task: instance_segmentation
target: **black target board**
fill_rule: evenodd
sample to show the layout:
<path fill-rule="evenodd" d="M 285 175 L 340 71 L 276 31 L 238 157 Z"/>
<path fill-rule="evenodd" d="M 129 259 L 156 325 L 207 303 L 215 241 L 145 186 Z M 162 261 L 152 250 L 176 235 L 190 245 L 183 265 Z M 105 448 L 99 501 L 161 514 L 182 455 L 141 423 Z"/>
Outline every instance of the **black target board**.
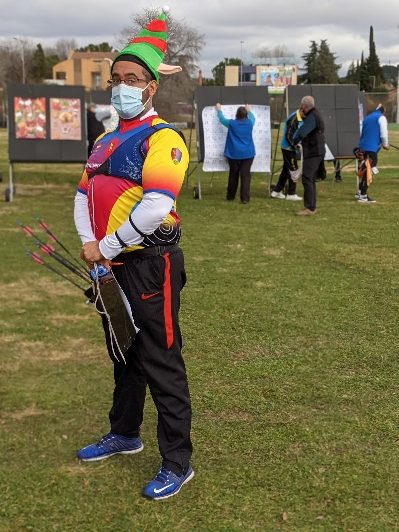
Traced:
<path fill-rule="evenodd" d="M 87 144 L 85 98 L 85 91 L 83 86 L 77 86 L 7 84 L 8 113 L 9 162 L 16 162 L 85 162 L 87 158 Z"/>
<path fill-rule="evenodd" d="M 360 101 L 358 85 L 347 84 L 349 85 L 300 85 L 287 87 L 287 108 L 288 114 L 298 109 L 302 98 L 307 95 L 313 96 L 315 100 L 315 106 L 320 111 L 325 123 L 325 131 L 326 143 L 335 158 L 353 158 L 353 148 L 358 144 L 360 133 L 360 120 L 359 109 Z"/>

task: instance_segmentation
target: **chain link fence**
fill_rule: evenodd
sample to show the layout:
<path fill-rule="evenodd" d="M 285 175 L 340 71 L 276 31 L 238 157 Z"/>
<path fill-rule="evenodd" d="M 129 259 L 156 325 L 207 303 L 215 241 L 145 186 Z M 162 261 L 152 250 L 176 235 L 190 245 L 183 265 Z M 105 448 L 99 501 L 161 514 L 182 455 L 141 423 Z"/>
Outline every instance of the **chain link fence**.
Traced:
<path fill-rule="evenodd" d="M 397 123 L 397 114 L 398 92 L 397 90 L 392 90 L 394 91 L 379 93 L 363 93 L 364 97 L 364 116 L 375 110 L 378 105 L 381 104 L 385 107 L 385 115 L 389 123 Z"/>

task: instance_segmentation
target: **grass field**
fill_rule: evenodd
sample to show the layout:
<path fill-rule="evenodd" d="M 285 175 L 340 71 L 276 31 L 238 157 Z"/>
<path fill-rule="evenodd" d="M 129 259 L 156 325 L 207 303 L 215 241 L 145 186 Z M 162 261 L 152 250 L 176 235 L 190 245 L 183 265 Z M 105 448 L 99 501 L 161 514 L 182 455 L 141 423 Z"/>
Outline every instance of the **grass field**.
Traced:
<path fill-rule="evenodd" d="M 15 165 L 17 195 L 12 203 L 3 203 L 5 182 L 0 190 L 1 271 L 0 416 L 1 487 L 0 531 L 236 531 L 240 530 L 369 531 L 399 531 L 399 417 L 398 412 L 399 296 L 399 150 L 381 153 L 379 173 L 370 192 L 379 202 L 371 206 L 354 201 L 355 183 L 353 168 L 345 167 L 342 184 L 335 183 L 331 176 L 318 185 L 318 215 L 310 218 L 295 217 L 298 204 L 266 198 L 267 177 L 254 174 L 250 205 L 224 201 L 226 175 L 201 174 L 203 200 L 192 199 L 192 187 L 200 174 L 195 170 L 179 200 L 188 283 L 183 292 L 181 322 L 186 343 L 185 356 L 193 403 L 193 466 L 197 476 L 175 497 L 161 503 L 144 500 L 139 492 L 159 467 L 154 406 L 148 397 L 142 435 L 146 449 L 137 456 L 121 456 L 93 464 L 78 463 L 74 451 L 108 431 L 107 415 L 112 393 L 112 368 L 105 351 L 99 319 L 77 290 L 24 257 L 24 247 L 33 247 L 17 225 L 20 220 L 37 228 L 34 217 L 41 216 L 65 244 L 78 255 L 80 246 L 73 227 L 73 198 L 80 171 L 79 165 Z M 7 161 L 6 134 L 0 132 L 0 168 L 6 181 Z M 391 142 L 399 147 L 399 129 L 391 130 Z"/>

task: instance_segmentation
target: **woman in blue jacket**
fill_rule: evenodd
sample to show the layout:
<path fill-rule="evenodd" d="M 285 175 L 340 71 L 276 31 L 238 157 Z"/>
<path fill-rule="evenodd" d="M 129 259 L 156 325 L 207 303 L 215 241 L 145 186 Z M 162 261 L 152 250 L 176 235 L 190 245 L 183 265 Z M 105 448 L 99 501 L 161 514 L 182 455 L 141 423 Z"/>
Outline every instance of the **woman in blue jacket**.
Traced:
<path fill-rule="evenodd" d="M 229 174 L 226 200 L 234 200 L 237 192 L 239 178 L 241 178 L 240 196 L 241 203 L 245 204 L 249 202 L 250 196 L 250 184 L 251 176 L 250 171 L 255 155 L 255 148 L 252 135 L 253 129 L 255 122 L 255 117 L 251 111 L 249 105 L 238 107 L 235 119 L 226 119 L 223 114 L 220 103 L 216 103 L 216 107 L 219 120 L 228 130 L 224 152 L 229 164 Z"/>

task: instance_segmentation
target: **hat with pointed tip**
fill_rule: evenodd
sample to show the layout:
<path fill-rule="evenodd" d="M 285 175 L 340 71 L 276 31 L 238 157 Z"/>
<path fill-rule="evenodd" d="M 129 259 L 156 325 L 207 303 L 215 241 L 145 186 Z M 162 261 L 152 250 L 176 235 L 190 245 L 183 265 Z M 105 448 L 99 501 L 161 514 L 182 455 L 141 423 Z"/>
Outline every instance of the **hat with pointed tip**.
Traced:
<path fill-rule="evenodd" d="M 133 56 L 139 59 L 153 75 L 158 83 L 160 80 L 159 73 L 164 74 L 173 74 L 182 70 L 180 66 L 176 65 L 167 65 L 162 62 L 167 48 L 167 25 L 166 20 L 169 10 L 169 6 L 164 6 L 160 15 L 156 18 L 152 20 L 129 41 L 116 57 L 112 66 L 119 60 L 129 60 L 128 57 Z"/>

